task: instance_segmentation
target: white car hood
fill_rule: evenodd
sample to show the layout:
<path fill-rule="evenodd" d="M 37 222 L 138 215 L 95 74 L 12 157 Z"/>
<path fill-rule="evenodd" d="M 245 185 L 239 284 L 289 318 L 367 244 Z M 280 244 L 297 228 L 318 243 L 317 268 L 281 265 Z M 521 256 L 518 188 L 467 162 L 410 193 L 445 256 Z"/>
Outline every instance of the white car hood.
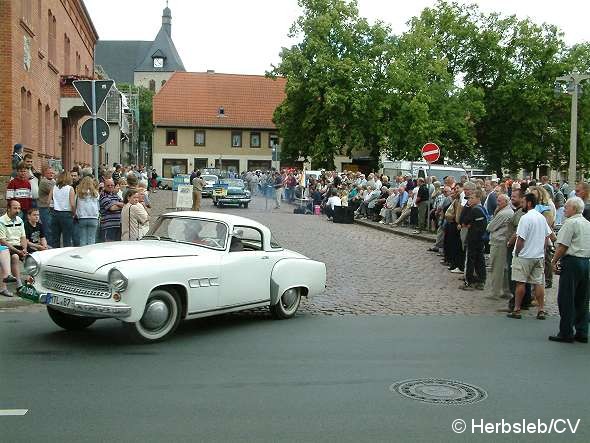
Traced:
<path fill-rule="evenodd" d="M 89 273 L 94 273 L 100 268 L 106 265 L 129 260 L 165 257 L 196 256 L 215 254 L 215 251 L 202 247 L 160 240 L 141 240 L 143 241 L 115 242 L 103 243 L 65 250 L 64 252 L 54 255 L 46 261 L 42 260 L 42 266 L 46 265 Z"/>

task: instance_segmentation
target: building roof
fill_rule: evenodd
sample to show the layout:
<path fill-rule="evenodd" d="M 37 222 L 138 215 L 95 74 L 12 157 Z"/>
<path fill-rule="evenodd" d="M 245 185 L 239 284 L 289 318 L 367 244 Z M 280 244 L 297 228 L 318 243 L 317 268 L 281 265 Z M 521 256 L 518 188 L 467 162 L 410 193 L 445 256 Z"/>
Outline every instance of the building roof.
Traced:
<path fill-rule="evenodd" d="M 158 126 L 199 127 L 269 129 L 275 128 L 272 118 L 276 107 L 284 101 L 286 80 L 282 78 L 272 79 L 261 76 L 212 73 L 175 72 L 153 99 L 153 124 Z M 222 118 L 218 112 L 221 106 L 225 110 Z"/>
<path fill-rule="evenodd" d="M 181 59 L 170 36 L 163 25 L 159 31 L 155 39 L 151 44 L 149 48 L 145 53 L 141 62 L 137 64 L 134 70 L 138 72 L 145 72 L 160 71 L 164 72 L 185 71 L 185 68 Z M 163 68 L 159 69 L 153 67 L 153 56 L 157 54 L 164 57 L 164 63 Z"/>
<path fill-rule="evenodd" d="M 101 66 L 108 76 L 118 82 L 134 84 L 134 72 L 164 72 L 185 71 L 182 61 L 171 38 L 171 11 L 167 6 L 163 11 L 161 27 L 154 41 L 97 41 L 96 48 L 95 63 Z M 156 54 L 164 59 L 163 68 L 153 68 L 153 56 Z"/>
<path fill-rule="evenodd" d="M 134 72 L 136 68 L 143 60 L 148 50 L 153 44 L 149 41 L 114 41 L 98 40 L 96 46 L 95 59 L 95 63 L 101 66 L 111 79 L 120 82 L 133 84 L 134 80 Z"/>

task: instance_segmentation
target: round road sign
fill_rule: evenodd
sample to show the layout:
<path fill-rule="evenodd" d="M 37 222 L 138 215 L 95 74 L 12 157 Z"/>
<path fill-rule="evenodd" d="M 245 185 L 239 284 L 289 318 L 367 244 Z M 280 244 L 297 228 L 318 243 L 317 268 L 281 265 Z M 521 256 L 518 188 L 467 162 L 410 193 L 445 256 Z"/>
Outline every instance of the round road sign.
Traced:
<path fill-rule="evenodd" d="M 109 137 L 109 127 L 106 121 L 98 117 L 96 120 L 97 137 L 96 144 L 104 144 Z M 93 128 L 92 119 L 90 118 L 84 122 L 80 129 L 82 139 L 89 145 L 93 145 Z"/>
<path fill-rule="evenodd" d="M 437 161 L 440 157 L 440 150 L 438 146 L 434 143 L 426 143 L 422 148 L 422 156 L 425 161 L 429 163 L 433 163 Z"/>

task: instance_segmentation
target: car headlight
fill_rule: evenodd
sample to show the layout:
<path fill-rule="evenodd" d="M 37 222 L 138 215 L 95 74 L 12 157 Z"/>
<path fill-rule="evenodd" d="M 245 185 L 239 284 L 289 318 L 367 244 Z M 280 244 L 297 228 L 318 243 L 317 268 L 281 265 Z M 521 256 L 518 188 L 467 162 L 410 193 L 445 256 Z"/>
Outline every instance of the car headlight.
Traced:
<path fill-rule="evenodd" d="M 40 264 L 30 255 L 29 255 L 25 258 L 24 265 L 24 269 L 27 274 L 31 276 L 35 276 L 39 273 L 40 269 Z"/>
<path fill-rule="evenodd" d="M 250 197 L 250 191 L 245 191 L 245 193 L 246 197 Z"/>
<path fill-rule="evenodd" d="M 117 291 L 120 292 L 124 291 L 127 287 L 128 283 L 127 279 L 118 269 L 114 268 L 109 271 L 108 276 L 108 281 L 111 287 Z"/>

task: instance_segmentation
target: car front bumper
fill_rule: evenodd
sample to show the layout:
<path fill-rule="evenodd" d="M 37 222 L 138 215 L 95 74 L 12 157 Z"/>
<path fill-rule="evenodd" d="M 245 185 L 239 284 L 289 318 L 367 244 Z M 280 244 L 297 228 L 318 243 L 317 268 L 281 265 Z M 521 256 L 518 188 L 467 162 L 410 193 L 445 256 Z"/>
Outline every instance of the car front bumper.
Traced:
<path fill-rule="evenodd" d="M 83 297 L 53 290 L 49 291 L 43 287 L 34 286 L 39 299 L 37 303 L 44 304 L 62 312 L 76 315 L 93 317 L 123 319 L 131 316 L 132 312 L 132 307 L 126 304 L 104 299 L 95 299 L 88 297 Z M 68 298 L 72 301 L 67 307 L 57 304 L 47 302 L 49 294 Z"/>
<path fill-rule="evenodd" d="M 250 197 L 239 197 L 235 198 L 225 197 L 219 198 L 219 197 L 215 200 L 219 203 L 226 204 L 233 204 L 248 203 L 252 200 L 251 199 Z"/>

